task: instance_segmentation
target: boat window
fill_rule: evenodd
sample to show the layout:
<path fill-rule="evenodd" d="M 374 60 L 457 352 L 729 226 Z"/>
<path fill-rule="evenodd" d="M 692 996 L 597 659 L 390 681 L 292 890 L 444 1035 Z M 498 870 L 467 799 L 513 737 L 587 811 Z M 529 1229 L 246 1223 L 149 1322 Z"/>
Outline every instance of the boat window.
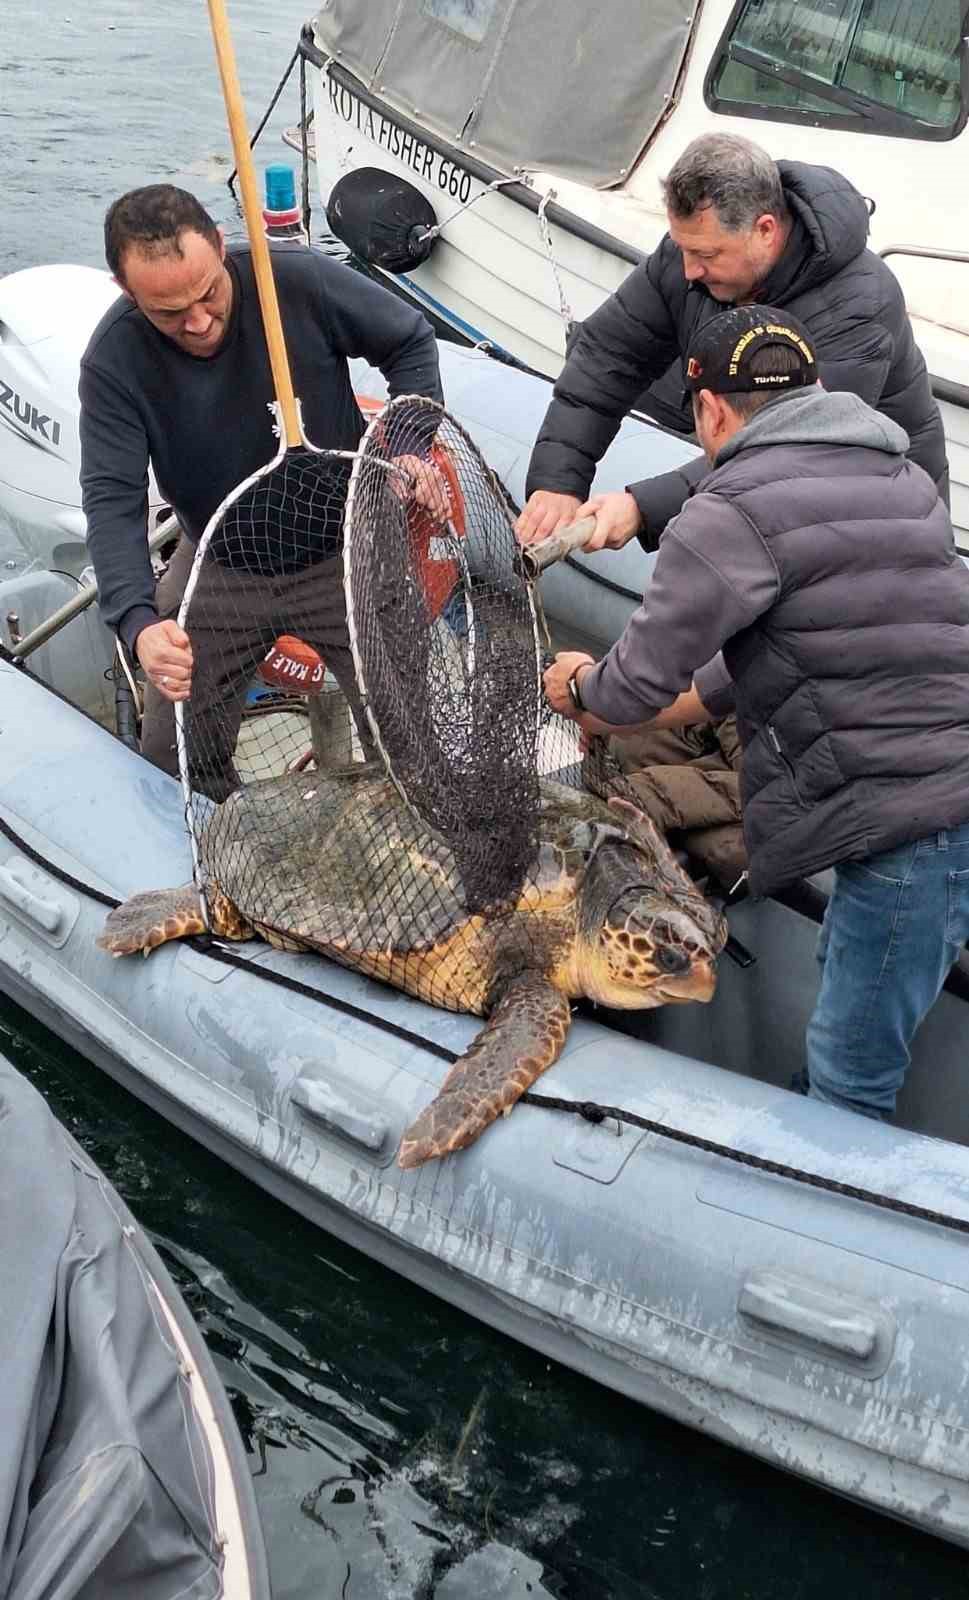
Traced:
<path fill-rule="evenodd" d="M 497 0 L 424 0 L 423 11 L 426 16 L 444 23 L 477 44 L 483 39 L 492 19 Z"/>
<path fill-rule="evenodd" d="M 801 121 L 918 138 L 947 138 L 958 132 L 965 117 L 962 101 L 963 0 L 787 0 L 745 0 L 738 6 L 707 81 L 707 100 L 713 109 L 780 120 Z"/>

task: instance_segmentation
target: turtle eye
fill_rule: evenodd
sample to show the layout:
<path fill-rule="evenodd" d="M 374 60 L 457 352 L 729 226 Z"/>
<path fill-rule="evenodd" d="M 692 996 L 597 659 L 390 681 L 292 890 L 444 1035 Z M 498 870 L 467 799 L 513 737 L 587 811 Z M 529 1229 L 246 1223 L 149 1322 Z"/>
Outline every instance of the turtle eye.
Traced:
<path fill-rule="evenodd" d="M 687 971 L 690 966 L 690 956 L 684 951 L 668 946 L 659 946 L 654 953 L 654 964 L 660 970 L 669 974 L 681 974 Z"/>

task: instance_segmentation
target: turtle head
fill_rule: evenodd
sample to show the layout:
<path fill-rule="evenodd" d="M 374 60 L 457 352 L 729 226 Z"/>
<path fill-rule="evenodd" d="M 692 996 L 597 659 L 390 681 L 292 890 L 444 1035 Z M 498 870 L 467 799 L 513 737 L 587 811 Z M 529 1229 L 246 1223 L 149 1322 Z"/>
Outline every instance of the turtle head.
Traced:
<path fill-rule="evenodd" d="M 726 924 L 717 911 L 704 899 L 649 819 L 626 801 L 613 798 L 609 803 L 623 827 L 604 839 L 591 859 L 583 887 L 578 958 L 581 993 L 602 1004 L 621 1009 L 644 1009 L 670 1003 L 711 1000 L 716 986 L 716 961 L 726 939 Z"/>

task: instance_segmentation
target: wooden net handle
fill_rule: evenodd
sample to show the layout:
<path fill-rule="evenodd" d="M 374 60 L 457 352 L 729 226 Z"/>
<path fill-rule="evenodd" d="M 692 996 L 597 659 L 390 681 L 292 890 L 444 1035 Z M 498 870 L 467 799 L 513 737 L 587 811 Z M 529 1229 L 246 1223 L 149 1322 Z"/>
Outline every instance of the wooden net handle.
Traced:
<path fill-rule="evenodd" d="M 281 410 L 287 449 L 303 443 L 284 338 L 268 246 L 263 230 L 260 204 L 235 59 L 224 0 L 207 0 L 208 9 L 236 166 L 240 177 L 243 207 L 276 397 Z"/>
<path fill-rule="evenodd" d="M 582 547 L 595 528 L 597 519 L 593 516 L 584 518 L 560 529 L 544 540 L 522 548 L 520 557 L 525 576 L 533 581 L 549 566 L 560 560 L 574 550 Z"/>

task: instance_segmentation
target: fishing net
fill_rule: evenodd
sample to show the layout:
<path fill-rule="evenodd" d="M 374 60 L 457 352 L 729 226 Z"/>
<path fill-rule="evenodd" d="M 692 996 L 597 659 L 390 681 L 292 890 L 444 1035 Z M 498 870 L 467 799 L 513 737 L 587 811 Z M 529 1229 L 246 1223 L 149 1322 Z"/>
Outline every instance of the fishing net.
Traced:
<path fill-rule="evenodd" d="M 446 841 L 454 856 L 469 909 L 476 910 L 516 896 L 535 851 L 539 800 L 537 744 L 541 721 L 540 645 L 531 588 L 522 578 L 511 507 L 502 486 L 462 428 L 432 403 L 410 397 L 392 402 L 370 424 L 353 467 L 346 517 L 345 576 L 351 644 L 372 735 L 405 803 Z M 432 434 L 428 458 L 440 491 L 439 506 L 412 505 L 388 462 L 400 457 L 416 430 Z"/>
<path fill-rule="evenodd" d="M 393 401 L 374 416 L 356 454 L 290 448 L 239 488 L 214 516 L 200 545 L 179 618 L 193 641 L 192 697 L 179 711 L 179 754 L 198 882 L 215 932 L 228 930 L 227 904 L 277 946 L 318 950 L 451 1009 L 486 1011 L 497 964 L 534 966 L 529 940 L 549 935 L 540 918 L 519 915 L 558 895 L 569 917 L 561 857 L 550 850 L 549 811 L 582 786 L 575 725 L 549 714 L 540 683 L 546 639 L 513 531 L 515 507 L 465 431 L 436 404 L 411 397 Z M 568 825 L 584 838 L 581 804 Z"/>
<path fill-rule="evenodd" d="M 357 704 L 342 594 L 342 522 L 352 459 L 347 453 L 288 449 L 240 486 L 215 513 L 200 544 L 178 618 L 193 640 L 194 667 L 191 698 L 180 712 L 180 765 L 190 804 L 190 826 L 195 837 L 209 801 L 222 801 L 242 783 L 276 775 L 325 736 L 349 759 L 354 741 L 345 706 L 331 715 L 331 698 L 338 683 L 351 704 Z"/>

